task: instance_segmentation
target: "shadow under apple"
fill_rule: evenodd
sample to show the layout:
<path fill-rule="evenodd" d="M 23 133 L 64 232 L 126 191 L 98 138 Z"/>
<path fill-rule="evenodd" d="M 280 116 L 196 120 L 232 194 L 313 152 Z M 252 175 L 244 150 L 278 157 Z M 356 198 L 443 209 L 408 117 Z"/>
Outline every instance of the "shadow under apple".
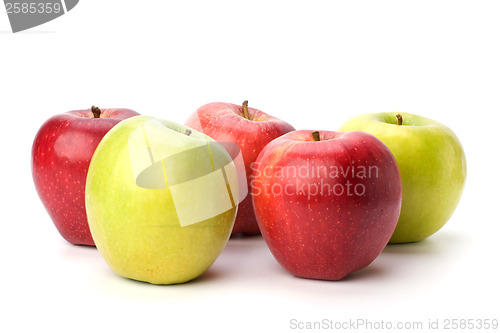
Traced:
<path fill-rule="evenodd" d="M 459 261 L 468 247 L 470 247 L 472 240 L 463 234 L 451 231 L 446 231 L 432 236 L 419 242 L 399 244 L 388 244 L 381 254 L 375 262 L 387 270 L 392 271 L 394 275 L 407 279 L 428 281 L 430 284 L 437 280 L 445 278 Z"/>

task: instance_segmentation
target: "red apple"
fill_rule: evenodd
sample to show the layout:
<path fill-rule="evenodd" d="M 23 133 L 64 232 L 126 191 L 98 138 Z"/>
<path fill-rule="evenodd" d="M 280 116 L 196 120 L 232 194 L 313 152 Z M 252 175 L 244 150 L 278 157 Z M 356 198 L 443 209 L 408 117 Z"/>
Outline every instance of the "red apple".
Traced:
<path fill-rule="evenodd" d="M 215 140 L 221 142 L 229 142 L 237 144 L 240 148 L 244 163 L 248 184 L 252 173 L 251 166 L 256 159 L 261 150 L 272 140 L 286 133 L 295 130 L 292 126 L 284 121 L 269 115 L 259 110 L 247 106 L 247 100 L 241 105 L 237 105 L 228 103 L 216 102 L 204 105 L 188 118 L 186 125 L 204 133 L 211 137 Z M 250 194 L 239 205 L 237 215 L 232 233 L 233 235 L 240 233 L 251 235 L 260 233 L 258 225 L 256 221 Z"/>
<path fill-rule="evenodd" d="M 250 184 L 255 212 L 263 237 L 277 261 L 290 273 L 300 277 L 327 280 L 340 280 L 352 272 L 366 267 L 379 255 L 388 242 L 396 226 L 401 209 L 402 193 L 400 174 L 395 159 L 387 147 L 371 134 L 358 131 L 349 132 L 313 131 L 302 130 L 288 133 L 272 141 L 261 152 L 256 162 Z"/>
<path fill-rule="evenodd" d="M 84 192 L 88 167 L 96 147 L 107 132 L 115 125 L 122 120 L 139 114 L 131 109 L 100 109 L 92 106 L 92 109 L 72 111 L 53 116 L 42 125 L 35 138 L 32 149 L 32 171 L 34 183 L 39 196 L 48 213 L 62 237 L 72 244 L 94 245 L 87 221 L 85 206 Z"/>

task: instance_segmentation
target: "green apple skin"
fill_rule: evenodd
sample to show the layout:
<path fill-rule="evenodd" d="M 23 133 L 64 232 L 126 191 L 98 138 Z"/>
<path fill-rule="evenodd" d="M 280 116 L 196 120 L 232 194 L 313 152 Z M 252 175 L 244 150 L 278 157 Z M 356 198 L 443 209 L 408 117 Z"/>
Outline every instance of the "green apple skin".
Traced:
<path fill-rule="evenodd" d="M 388 146 L 395 157 L 401 174 L 403 191 L 402 210 L 395 230 L 389 242 L 394 243 L 416 242 L 425 239 L 441 229 L 450 218 L 457 206 L 464 188 L 466 177 L 466 158 L 462 147 L 456 135 L 446 126 L 436 121 L 420 116 L 408 113 L 399 112 L 386 112 L 388 113 L 374 113 L 361 115 L 352 118 L 340 127 L 339 131 L 361 130 L 372 134 Z M 396 116 L 399 113 L 402 117 L 402 125 L 398 125 L 398 120 Z"/>
<path fill-rule="evenodd" d="M 200 276 L 209 268 L 224 248 L 230 236 L 237 210 L 237 206 L 218 215 L 197 223 L 181 227 L 170 189 L 145 189 L 136 184 L 132 168 L 128 142 L 130 134 L 153 117 L 137 116 L 122 122 L 107 133 L 97 148 L 90 163 L 86 185 L 86 208 L 91 232 L 99 251 L 109 266 L 118 274 L 124 277 L 154 284 L 174 284 L 187 282 Z M 154 119 L 165 126 L 161 139 L 155 139 L 154 134 L 149 137 L 151 145 L 155 144 L 171 153 L 176 151 L 180 152 L 198 146 L 200 141 L 214 141 L 207 136 L 192 129 L 189 136 L 184 134 L 189 127 L 162 120 Z M 197 166 L 195 157 L 191 166 L 179 171 L 189 175 Z M 211 151 L 214 156 L 222 159 L 226 158 L 225 152 Z M 215 200 L 220 193 L 213 193 L 213 197 L 206 200 Z M 193 201 L 193 208 L 198 204 Z M 227 157 L 228 164 L 231 159 Z"/>

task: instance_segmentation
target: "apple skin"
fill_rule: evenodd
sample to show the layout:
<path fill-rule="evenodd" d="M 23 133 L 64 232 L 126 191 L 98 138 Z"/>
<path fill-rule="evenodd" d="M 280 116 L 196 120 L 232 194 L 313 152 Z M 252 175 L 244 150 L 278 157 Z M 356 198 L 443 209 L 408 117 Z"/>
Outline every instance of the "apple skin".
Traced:
<path fill-rule="evenodd" d="M 84 192 L 88 166 L 96 147 L 107 132 L 114 126 L 122 120 L 138 115 L 134 110 L 121 108 L 102 109 L 99 118 L 95 118 L 91 109 L 71 111 L 51 117 L 41 127 L 35 137 L 32 148 L 32 174 L 36 190 L 41 200 L 57 229 L 63 238 L 70 243 L 81 245 L 94 245 L 87 221 L 85 209 L 85 197 Z"/>
<path fill-rule="evenodd" d="M 314 141 L 310 131 L 302 130 L 288 133 L 270 142 L 258 156 L 252 177 L 253 204 L 262 235 L 277 261 L 289 272 L 297 277 L 327 280 L 340 280 L 352 272 L 366 267 L 377 257 L 387 244 L 394 230 L 400 213 L 402 196 L 401 181 L 396 161 L 386 146 L 372 135 L 362 132 L 345 132 L 319 131 L 320 141 Z M 351 173 L 353 166 L 357 169 L 371 166 L 374 174 Z M 344 167 L 345 174 L 333 172 Z"/>
<path fill-rule="evenodd" d="M 403 188 L 403 199 L 401 215 L 397 227 L 389 243 L 403 243 L 420 241 L 430 236 L 442 228 L 452 215 L 458 204 L 465 185 L 466 175 L 466 160 L 464 151 L 456 135 L 446 126 L 436 121 L 410 113 L 396 112 L 362 114 L 349 120 L 339 128 L 343 131 L 356 130 L 365 131 L 374 135 L 388 146 L 395 157 L 401 173 Z M 396 117 L 398 113 L 402 115 L 402 125 L 398 126 Z"/>
<path fill-rule="evenodd" d="M 172 178 L 153 179 L 150 183 L 164 185 L 168 182 L 169 187 L 154 189 L 143 187 L 135 176 L 133 166 L 140 158 L 130 150 L 133 134 L 150 123 L 156 124 L 154 128 L 147 130 L 147 141 L 150 148 L 162 154 L 185 153 L 181 157 L 185 167 L 177 171 L 176 177 L 189 177 L 202 167 L 196 155 L 187 153 L 204 142 L 214 142 L 208 136 L 179 124 L 145 116 L 139 116 L 124 121 L 113 128 L 103 139 L 96 150 L 90 165 L 86 185 L 86 207 L 90 228 L 98 250 L 114 272 L 123 277 L 155 284 L 174 284 L 187 282 L 199 276 L 208 269 L 224 248 L 230 236 L 237 210 L 237 206 L 222 213 L 197 223 L 181 227 L 178 215 L 179 207 L 174 204 L 171 184 Z M 209 204 L 216 204 L 220 197 L 226 193 L 226 184 L 223 192 L 213 190 L 205 200 Z M 221 159 L 230 164 L 231 160 L 226 151 L 212 149 L 212 157 Z M 199 210 L 203 202 L 198 202 L 191 197 L 187 197 L 191 211 Z M 191 132 L 189 136 L 184 134 L 187 129 Z M 150 154 L 157 160 L 156 152 Z M 168 162 L 161 162 L 168 166 Z"/>
<path fill-rule="evenodd" d="M 251 166 L 257 158 L 261 150 L 272 140 L 284 134 L 294 130 L 294 127 L 282 120 L 274 117 L 254 108 L 248 107 L 248 111 L 251 121 L 245 118 L 242 105 L 219 102 L 212 102 L 201 107 L 186 120 L 185 125 L 206 134 L 218 142 L 231 142 L 236 144 L 240 147 L 244 162 L 247 179 L 247 183 L 249 184 L 252 171 Z M 249 187 L 249 195 L 239 204 L 238 212 L 232 234 L 240 234 L 253 235 L 260 234 L 260 232 L 255 216 Z"/>

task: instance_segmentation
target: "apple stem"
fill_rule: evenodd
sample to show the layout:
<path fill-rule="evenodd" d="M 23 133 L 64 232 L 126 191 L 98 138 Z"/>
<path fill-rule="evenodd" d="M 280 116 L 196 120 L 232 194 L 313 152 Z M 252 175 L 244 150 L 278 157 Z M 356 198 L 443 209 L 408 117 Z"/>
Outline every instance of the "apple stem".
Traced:
<path fill-rule="evenodd" d="M 397 125 L 400 126 L 403 124 L 403 119 L 401 114 L 397 114 L 396 116 L 397 120 L 398 120 Z"/>
<path fill-rule="evenodd" d="M 100 118 L 101 112 L 101 111 L 98 107 L 94 106 L 93 107 L 92 105 L 91 110 L 93 114 L 94 118 Z"/>
<path fill-rule="evenodd" d="M 248 100 L 246 100 L 242 103 L 242 107 L 244 116 L 247 120 L 251 120 L 250 117 L 250 116 L 248 112 Z"/>
<path fill-rule="evenodd" d="M 189 129 L 186 129 L 185 134 L 185 135 L 190 136 L 190 134 L 193 132 Z"/>
<path fill-rule="evenodd" d="M 314 131 L 313 133 L 312 131 L 312 136 L 314 141 L 320 141 L 320 136 L 319 131 Z"/>

